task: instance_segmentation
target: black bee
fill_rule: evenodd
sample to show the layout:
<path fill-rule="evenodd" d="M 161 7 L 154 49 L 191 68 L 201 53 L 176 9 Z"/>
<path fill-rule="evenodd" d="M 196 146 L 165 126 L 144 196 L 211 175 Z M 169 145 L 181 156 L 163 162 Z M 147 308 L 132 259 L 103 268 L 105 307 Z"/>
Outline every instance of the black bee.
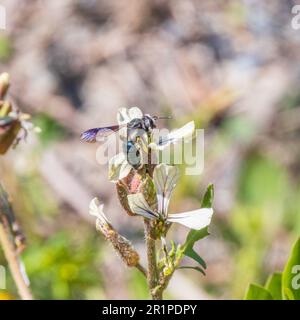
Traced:
<path fill-rule="evenodd" d="M 87 142 L 92 143 L 96 142 L 98 137 L 104 138 L 109 136 L 113 133 L 117 132 L 121 129 L 127 127 L 127 141 L 124 147 L 124 152 L 126 153 L 128 162 L 137 170 L 141 167 L 142 157 L 139 144 L 137 143 L 140 137 L 136 134 L 136 130 L 142 130 L 147 133 L 150 133 L 156 126 L 156 121 L 159 119 L 169 119 L 169 117 L 163 117 L 151 116 L 146 114 L 141 118 L 134 118 L 129 122 L 122 125 L 116 125 L 105 127 L 93 128 L 86 131 L 81 134 L 81 139 Z"/>
<path fill-rule="evenodd" d="M 107 137 L 113 133 L 119 132 L 118 131 L 122 128 L 127 127 L 128 131 L 136 129 L 141 129 L 148 133 L 152 131 L 156 126 L 156 120 L 161 119 L 169 119 L 169 117 L 163 117 L 151 116 L 147 114 L 146 114 L 141 118 L 135 118 L 126 124 L 109 126 L 105 127 L 93 128 L 86 131 L 81 134 L 81 139 L 86 142 L 93 143 L 97 141 L 97 137 Z"/>

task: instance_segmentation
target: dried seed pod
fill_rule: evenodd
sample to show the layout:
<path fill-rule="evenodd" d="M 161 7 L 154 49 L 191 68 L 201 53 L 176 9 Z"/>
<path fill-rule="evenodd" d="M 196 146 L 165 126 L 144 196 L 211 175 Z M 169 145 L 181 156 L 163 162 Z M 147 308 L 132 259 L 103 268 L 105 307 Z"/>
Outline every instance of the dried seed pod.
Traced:
<path fill-rule="evenodd" d="M 128 267 L 132 267 L 136 266 L 139 262 L 139 254 L 134 250 L 133 246 L 129 240 L 122 236 L 116 231 L 113 228 L 110 224 L 104 224 L 99 220 L 101 219 L 97 219 L 96 222 L 96 226 L 97 230 L 101 232 L 104 235 L 105 239 L 111 243 L 116 252 L 121 258 Z"/>
<path fill-rule="evenodd" d="M 118 233 L 112 226 L 106 217 L 103 211 L 103 205 L 100 204 L 97 198 L 92 200 L 90 207 L 90 214 L 97 217 L 96 224 L 96 229 L 103 234 L 104 238 L 111 243 L 116 252 L 121 258 L 128 267 L 134 267 L 138 265 L 139 261 L 139 255 L 134 248 L 130 241 Z"/>

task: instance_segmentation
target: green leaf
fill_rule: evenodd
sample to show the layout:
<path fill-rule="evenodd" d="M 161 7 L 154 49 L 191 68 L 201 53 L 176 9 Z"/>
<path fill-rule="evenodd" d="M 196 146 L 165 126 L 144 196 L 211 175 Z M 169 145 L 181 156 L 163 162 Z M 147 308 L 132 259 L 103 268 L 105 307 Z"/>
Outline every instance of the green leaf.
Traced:
<path fill-rule="evenodd" d="M 295 300 L 295 297 L 293 293 L 289 288 L 285 287 L 284 289 L 283 287 L 283 294 L 286 300 Z"/>
<path fill-rule="evenodd" d="M 204 275 L 206 275 L 204 270 L 203 269 L 199 267 L 187 266 L 182 266 L 177 268 L 178 269 L 192 269 L 200 272 Z"/>
<path fill-rule="evenodd" d="M 263 287 L 255 284 L 250 284 L 248 289 L 244 298 L 244 300 L 273 300 L 273 298 L 269 291 Z"/>
<path fill-rule="evenodd" d="M 265 287 L 271 294 L 274 300 L 282 300 L 282 273 L 275 273 L 270 276 L 269 277 L 266 283 Z"/>
<path fill-rule="evenodd" d="M 172 240 L 170 241 L 171 245 L 171 250 L 169 252 L 169 256 L 172 260 L 176 255 L 176 246 L 174 241 Z"/>
<path fill-rule="evenodd" d="M 208 235 L 208 229 L 206 226 L 206 228 L 199 230 L 191 230 L 188 235 L 186 241 L 184 245 L 184 249 L 183 253 L 197 262 L 205 269 L 207 268 L 205 261 L 194 251 L 193 247 L 196 242 L 201 239 L 202 239 Z"/>
<path fill-rule="evenodd" d="M 211 208 L 213 203 L 214 193 L 214 185 L 212 184 L 210 184 L 207 189 L 203 197 L 202 201 L 201 208 Z"/>
<path fill-rule="evenodd" d="M 200 230 L 191 230 L 188 234 L 184 245 L 183 246 L 183 253 L 197 262 L 205 269 L 206 269 L 206 264 L 205 262 L 193 248 L 196 242 L 204 238 L 208 235 L 209 235 L 208 228 L 209 227 L 206 227 Z M 211 183 L 211 185 L 209 185 L 205 193 L 203 198 L 201 207 L 204 208 L 211 208 L 212 206 L 213 199 L 214 193 L 214 187 Z"/>
<path fill-rule="evenodd" d="M 296 300 L 300 300 L 300 237 L 296 242 L 293 247 L 287 263 L 284 270 L 282 274 L 282 291 L 283 299 Z"/>

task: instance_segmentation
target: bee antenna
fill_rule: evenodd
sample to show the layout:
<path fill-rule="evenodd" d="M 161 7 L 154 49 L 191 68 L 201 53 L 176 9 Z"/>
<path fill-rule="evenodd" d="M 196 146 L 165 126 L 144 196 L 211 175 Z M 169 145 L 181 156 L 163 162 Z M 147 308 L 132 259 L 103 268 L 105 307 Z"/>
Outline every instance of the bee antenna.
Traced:
<path fill-rule="evenodd" d="M 172 116 L 154 116 L 154 118 L 153 116 L 154 120 L 169 119 L 172 119 Z"/>

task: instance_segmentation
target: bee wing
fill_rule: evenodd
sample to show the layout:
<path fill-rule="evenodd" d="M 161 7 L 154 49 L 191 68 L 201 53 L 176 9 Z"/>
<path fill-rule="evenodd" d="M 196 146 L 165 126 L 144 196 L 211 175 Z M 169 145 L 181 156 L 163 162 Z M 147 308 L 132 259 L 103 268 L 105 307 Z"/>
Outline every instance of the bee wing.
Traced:
<path fill-rule="evenodd" d="M 167 221 L 172 222 L 180 223 L 181 224 L 192 229 L 199 230 L 209 225 L 213 214 L 213 209 L 211 208 L 204 208 L 196 210 L 182 213 L 168 215 L 168 217 Z"/>
<path fill-rule="evenodd" d="M 104 127 L 94 128 L 90 129 L 82 133 L 80 139 L 81 137 L 81 140 L 91 143 L 93 143 L 97 141 L 97 138 L 102 137 L 104 138 L 107 137 L 113 133 L 114 133 L 120 130 L 123 126 L 115 125 L 113 126 Z"/>

